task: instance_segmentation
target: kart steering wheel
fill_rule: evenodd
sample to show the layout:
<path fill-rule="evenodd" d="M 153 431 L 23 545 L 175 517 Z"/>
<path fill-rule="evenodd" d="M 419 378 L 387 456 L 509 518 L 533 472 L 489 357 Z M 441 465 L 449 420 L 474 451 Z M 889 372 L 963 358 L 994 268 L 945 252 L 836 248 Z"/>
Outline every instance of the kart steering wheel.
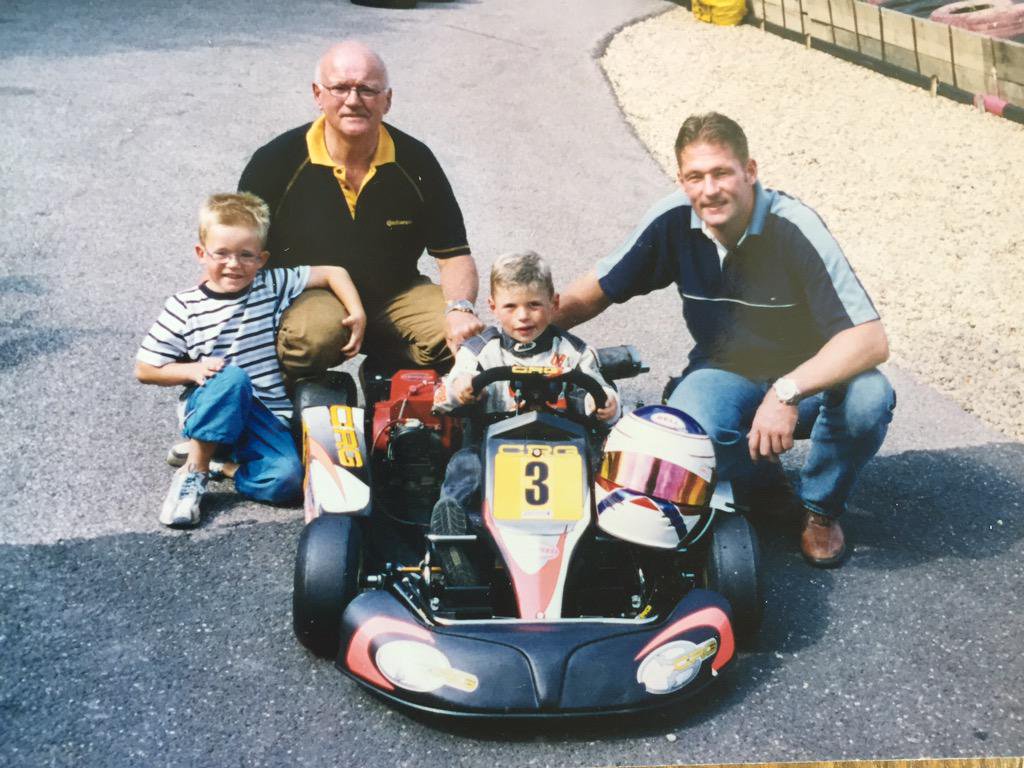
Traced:
<path fill-rule="evenodd" d="M 549 385 L 572 384 L 584 390 L 592 396 L 597 409 L 604 407 L 607 401 L 607 394 L 599 382 L 589 375 L 575 368 L 555 376 L 537 372 L 523 372 L 520 366 L 502 366 L 486 370 L 474 376 L 471 382 L 471 391 L 475 397 L 488 385 L 500 381 L 521 382 L 526 389 L 532 389 L 536 392 Z"/>

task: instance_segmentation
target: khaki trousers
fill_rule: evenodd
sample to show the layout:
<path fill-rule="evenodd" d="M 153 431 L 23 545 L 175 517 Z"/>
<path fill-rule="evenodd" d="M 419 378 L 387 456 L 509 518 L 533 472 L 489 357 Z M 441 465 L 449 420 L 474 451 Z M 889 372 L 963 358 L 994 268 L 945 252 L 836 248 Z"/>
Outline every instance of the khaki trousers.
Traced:
<path fill-rule="evenodd" d="M 368 325 L 361 351 L 380 368 L 415 367 L 447 367 L 452 359 L 445 341 L 444 318 L 445 301 L 440 287 L 422 276 L 419 282 L 397 296 L 368 319 Z M 340 350 L 348 340 L 349 332 L 341 323 L 347 316 L 346 310 L 330 291 L 323 289 L 312 289 L 302 293 L 285 312 L 277 336 L 277 352 L 287 378 L 292 381 L 320 373 L 344 362 Z"/>

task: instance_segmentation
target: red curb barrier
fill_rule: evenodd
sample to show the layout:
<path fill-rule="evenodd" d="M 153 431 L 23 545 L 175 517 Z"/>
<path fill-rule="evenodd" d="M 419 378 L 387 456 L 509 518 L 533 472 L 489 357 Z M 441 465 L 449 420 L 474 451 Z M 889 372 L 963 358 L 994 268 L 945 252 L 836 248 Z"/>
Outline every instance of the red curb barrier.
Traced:
<path fill-rule="evenodd" d="M 1018 4 L 1008 0 L 960 0 L 937 8 L 929 16 L 930 20 L 972 31 L 989 37 L 1000 38 L 1009 38 L 1024 34 L 1024 4 Z"/>

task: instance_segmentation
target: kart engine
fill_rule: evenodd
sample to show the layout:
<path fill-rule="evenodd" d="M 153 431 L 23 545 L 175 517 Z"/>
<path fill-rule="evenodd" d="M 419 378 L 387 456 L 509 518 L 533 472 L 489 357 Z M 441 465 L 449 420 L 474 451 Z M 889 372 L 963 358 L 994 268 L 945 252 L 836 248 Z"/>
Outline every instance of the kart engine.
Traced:
<path fill-rule="evenodd" d="M 428 526 L 432 509 L 437 498 L 448 459 L 458 444 L 461 433 L 457 418 L 432 414 L 434 390 L 441 378 L 434 370 L 398 370 L 391 378 L 388 398 L 377 402 L 374 407 L 372 448 L 384 510 L 399 522 Z"/>

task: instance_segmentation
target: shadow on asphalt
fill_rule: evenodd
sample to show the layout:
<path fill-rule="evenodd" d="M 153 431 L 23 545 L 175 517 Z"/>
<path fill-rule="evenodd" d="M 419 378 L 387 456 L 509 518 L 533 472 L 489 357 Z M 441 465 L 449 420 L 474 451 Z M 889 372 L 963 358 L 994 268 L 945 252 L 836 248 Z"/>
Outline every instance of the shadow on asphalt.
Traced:
<path fill-rule="evenodd" d="M 1011 442 L 943 451 L 908 451 L 897 455 L 877 457 L 865 469 L 843 525 L 855 549 L 849 567 L 878 570 L 906 569 L 940 558 L 959 558 L 967 565 L 1003 553 L 1024 534 L 1019 512 L 1024 486 L 1024 444 Z"/>
<path fill-rule="evenodd" d="M 7 307 L 4 320 L 0 322 L 0 372 L 11 370 L 42 357 L 61 353 L 83 338 L 97 337 L 103 333 L 97 329 L 66 327 L 48 327 L 44 323 L 51 314 L 48 308 L 15 309 L 21 305 L 38 307 L 40 302 L 32 300 L 49 295 L 50 288 L 38 278 L 25 275 L 0 276 L 0 293 Z"/>
<path fill-rule="evenodd" d="M 767 605 L 763 626 L 753 652 L 767 657 L 776 652 L 793 653 L 817 643 L 829 624 L 829 594 L 838 580 L 855 581 L 865 591 L 871 583 L 890 582 L 889 575 L 940 559 L 961 563 L 964 570 L 974 569 L 979 562 L 1003 554 L 1024 536 L 1019 510 L 1024 484 L 1024 444 L 1008 442 L 946 451 L 910 451 L 876 458 L 866 466 L 842 522 L 851 553 L 841 569 L 817 569 L 804 562 L 799 550 L 800 518 L 781 520 L 751 516 L 760 538 Z M 795 482 L 798 474 L 791 469 L 786 473 Z M 871 598 L 883 599 L 881 590 Z"/>
<path fill-rule="evenodd" d="M 238 721 L 261 722 L 283 708 L 308 723 L 331 723 L 326 734 L 341 737 L 363 717 L 381 718 L 390 712 L 327 664 L 308 655 L 292 637 L 290 610 L 293 558 L 302 523 L 300 510 L 281 510 L 281 523 L 217 524 L 218 518 L 245 502 L 219 489 L 211 496 L 205 525 L 195 533 L 129 534 L 32 546 L 0 545 L 0 709 L 11 745 L 31 750 L 30 734 L 47 721 L 53 743 L 94 743 L 98 724 L 107 743 L 138 738 L 139 729 L 177 730 L 192 743 L 212 743 L 221 737 L 223 708 L 229 705 Z M 962 561 L 964 571 L 985 580 L 1009 576 L 986 572 L 981 563 L 1016 546 L 1024 531 L 1016 506 L 1024 495 L 1024 445 L 1007 443 L 945 451 L 915 451 L 877 458 L 866 470 L 845 527 L 855 552 L 842 570 L 820 571 L 802 563 L 793 526 L 760 525 L 768 606 L 763 631 L 717 683 L 694 701 L 658 713 L 614 718 L 614 738 L 659 734 L 702 723 L 746 701 L 784 661 L 782 654 L 817 644 L 830 625 L 829 594 L 838 583 L 846 596 L 900 571 L 937 559 Z M 452 721 L 411 714 L 409 719 L 430 728 L 477 740 L 593 740 L 609 737 L 608 719 L 506 722 Z M 914 599 L 915 583 L 897 578 L 894 588 Z M 891 620 L 895 610 L 881 596 L 879 622 Z M 294 738 L 313 726 L 301 725 Z"/>

